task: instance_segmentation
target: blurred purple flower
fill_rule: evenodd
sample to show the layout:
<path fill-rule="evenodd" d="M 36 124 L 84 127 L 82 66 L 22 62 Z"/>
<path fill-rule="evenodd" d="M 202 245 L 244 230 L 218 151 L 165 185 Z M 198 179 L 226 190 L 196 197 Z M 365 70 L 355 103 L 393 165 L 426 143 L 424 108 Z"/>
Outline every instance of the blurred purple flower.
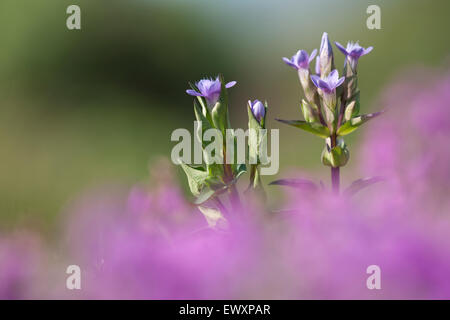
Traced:
<path fill-rule="evenodd" d="M 440 208 L 439 211 L 450 210 L 450 203 L 446 195 L 450 189 L 450 149 L 445 147 L 450 136 L 450 74 L 440 76 L 437 70 L 421 69 L 409 72 L 404 76 L 400 77 L 383 90 L 384 94 L 377 103 L 388 107 L 388 112 L 368 126 L 365 136 L 366 141 L 363 145 L 363 157 L 364 169 L 367 174 L 374 174 L 388 176 L 392 182 L 399 186 L 408 186 L 403 192 L 403 196 L 416 203 L 420 207 L 427 205 Z M 417 191 L 417 195 L 412 197 L 408 193 Z"/>
<path fill-rule="evenodd" d="M 38 261 L 39 247 L 35 238 L 29 235 L 19 234 L 21 235 L 0 236 L 0 300 L 8 299 L 26 299 L 31 298 L 31 293 L 36 279 L 36 275 L 38 268 Z"/>
<path fill-rule="evenodd" d="M 249 100 L 249 104 L 251 109 L 254 116 L 260 123 L 263 118 L 264 118 L 265 114 L 265 108 L 262 102 L 256 99 L 253 102 Z"/>
<path fill-rule="evenodd" d="M 343 77 L 339 78 L 338 70 L 334 69 L 325 79 L 321 79 L 318 75 L 311 75 L 311 79 L 316 87 L 320 89 L 326 93 L 329 94 L 333 93 L 337 87 L 338 87 L 344 82 L 345 78 Z"/>
<path fill-rule="evenodd" d="M 199 92 L 191 89 L 186 90 L 186 94 L 187 93 L 192 96 L 200 96 L 205 98 L 207 102 L 210 107 L 214 106 L 219 99 L 221 92 L 221 82 L 218 76 L 215 80 L 211 79 L 202 79 L 196 83 L 196 87 L 198 88 Z M 231 81 L 224 86 L 227 88 L 232 88 L 236 83 L 236 81 Z"/>
<path fill-rule="evenodd" d="M 313 60 L 317 53 L 317 49 L 314 49 L 311 53 L 311 55 L 307 55 L 309 54 L 304 50 L 300 50 L 293 56 L 289 59 L 285 57 L 283 57 L 283 61 L 288 65 L 298 70 L 299 69 L 308 69 L 309 67 L 310 62 Z"/>

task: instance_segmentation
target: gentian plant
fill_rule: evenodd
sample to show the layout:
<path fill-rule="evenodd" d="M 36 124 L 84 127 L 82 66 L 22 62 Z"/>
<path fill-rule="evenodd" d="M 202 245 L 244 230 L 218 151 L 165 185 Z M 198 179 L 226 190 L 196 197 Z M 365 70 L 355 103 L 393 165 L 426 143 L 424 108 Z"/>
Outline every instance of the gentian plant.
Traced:
<path fill-rule="evenodd" d="M 257 160 L 250 164 L 250 184 L 247 190 L 256 190 L 264 197 L 265 197 L 260 176 L 260 168 L 261 163 L 259 157 L 259 150 L 262 146 L 266 133 L 265 121 L 268 107 L 267 102 L 264 104 L 259 100 L 250 101 L 249 99 L 247 108 L 249 121 L 248 126 L 250 131 L 249 136 L 249 157 Z"/>
<path fill-rule="evenodd" d="M 325 145 L 321 158 L 323 164 L 331 168 L 331 177 L 332 189 L 339 194 L 340 182 L 340 168 L 346 165 L 349 159 L 349 153 L 343 137 L 352 132 L 364 123 L 380 114 L 380 112 L 370 114 L 360 115 L 360 93 L 357 83 L 357 67 L 359 58 L 371 52 L 372 46 L 366 49 L 353 42 L 349 42 L 346 48 L 336 42 L 336 46 L 346 55 L 342 76 L 339 78 L 339 73 L 335 68 L 333 51 L 327 33 L 324 33 L 315 66 L 315 74 L 311 74 L 310 65 L 315 55 L 315 49 L 310 56 L 302 49 L 290 59 L 282 58 L 287 65 L 297 70 L 305 97 L 301 102 L 301 108 L 304 120 L 276 120 L 304 130 L 325 139 Z M 351 188 L 366 186 L 378 180 L 378 178 L 356 180 Z M 287 185 L 299 185 L 295 181 L 277 180 L 272 184 Z"/>
<path fill-rule="evenodd" d="M 221 197 L 227 193 L 232 210 L 238 212 L 241 208 L 240 197 L 236 187 L 236 183 L 241 175 L 247 171 L 246 163 L 237 163 L 236 137 L 230 124 L 229 115 L 228 89 L 235 85 L 236 81 L 225 83 L 222 75 L 214 79 L 203 79 L 191 85 L 191 89 L 186 90 L 187 94 L 197 97 L 194 101 L 194 112 L 196 120 L 202 124 L 201 129 L 196 132 L 196 138 L 202 143 L 204 166 L 192 166 L 184 163 L 180 163 L 187 176 L 191 193 L 196 197 L 194 202 L 205 216 L 210 224 L 214 224 L 230 211 Z M 249 190 L 262 190 L 259 168 L 258 150 L 261 146 L 261 139 L 265 132 L 265 119 L 267 112 L 267 105 L 258 100 L 248 102 L 248 112 L 250 132 L 248 142 L 248 158 L 254 158 L 255 162 L 251 161 Z M 205 150 L 207 146 L 202 138 L 205 131 L 212 128 L 220 130 L 222 134 L 222 147 L 221 164 L 210 160 Z M 227 150 L 230 146 L 226 140 L 231 138 L 233 150 Z M 229 157 L 235 159 L 229 163 Z"/>

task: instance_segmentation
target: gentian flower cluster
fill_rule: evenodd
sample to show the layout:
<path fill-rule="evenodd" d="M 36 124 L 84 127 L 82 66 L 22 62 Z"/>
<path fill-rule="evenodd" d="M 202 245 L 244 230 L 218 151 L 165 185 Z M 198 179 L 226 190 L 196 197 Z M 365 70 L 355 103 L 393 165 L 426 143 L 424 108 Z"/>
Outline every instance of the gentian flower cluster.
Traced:
<path fill-rule="evenodd" d="M 315 55 L 316 49 L 309 57 L 305 50 L 301 50 L 291 59 L 283 58 L 286 64 L 297 69 L 306 100 L 302 100 L 301 105 L 302 112 L 305 120 L 277 120 L 281 122 L 307 131 L 325 139 L 325 145 L 322 155 L 322 164 L 331 167 L 331 174 L 332 188 L 339 193 L 339 168 L 345 165 L 349 158 L 349 152 L 342 137 L 352 132 L 364 123 L 378 115 L 380 113 L 359 115 L 360 95 L 357 83 L 357 65 L 360 57 L 371 52 L 372 46 L 366 49 L 350 41 L 346 48 L 336 42 L 336 45 L 346 58 L 341 78 L 339 72 L 335 69 L 333 49 L 327 33 L 323 33 L 319 53 L 316 61 L 315 74 L 311 74 L 309 65 Z M 277 184 L 284 183 L 277 180 Z"/>

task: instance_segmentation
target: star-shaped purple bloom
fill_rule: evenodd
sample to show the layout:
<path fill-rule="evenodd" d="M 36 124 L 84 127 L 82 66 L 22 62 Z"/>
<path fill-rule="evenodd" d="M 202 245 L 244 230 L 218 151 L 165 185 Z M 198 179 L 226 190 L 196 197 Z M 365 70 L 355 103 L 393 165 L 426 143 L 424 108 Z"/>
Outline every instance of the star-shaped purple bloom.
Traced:
<path fill-rule="evenodd" d="M 346 77 L 343 77 L 339 78 L 338 70 L 334 69 L 325 79 L 321 79 L 319 76 L 315 75 L 311 75 L 311 79 L 315 86 L 320 89 L 324 92 L 328 94 L 330 94 L 334 92 L 336 88 L 340 86 L 344 81 Z"/>
<path fill-rule="evenodd" d="M 214 81 L 212 78 L 208 79 L 202 79 L 195 84 L 200 92 L 195 91 L 190 89 L 186 90 L 186 93 L 192 96 L 200 96 L 206 99 L 209 106 L 214 106 L 219 99 L 221 91 L 221 82 L 218 76 Z M 226 89 L 233 87 L 236 83 L 236 81 L 231 81 L 225 85 Z"/>
<path fill-rule="evenodd" d="M 360 58 L 362 56 L 367 54 L 372 51 L 373 47 L 364 48 L 360 46 L 357 42 L 348 42 L 347 47 L 343 47 L 340 43 L 336 42 L 335 43 L 335 44 L 340 51 L 345 55 L 350 57 L 351 58 L 356 60 Z"/>
<path fill-rule="evenodd" d="M 307 55 L 309 54 L 304 50 L 300 50 L 290 59 L 283 57 L 283 61 L 288 65 L 298 70 L 299 69 L 308 69 L 309 67 L 310 62 L 313 60 L 317 53 L 317 49 L 314 49 L 311 53 L 311 55 Z"/>
<path fill-rule="evenodd" d="M 260 123 L 263 118 L 264 118 L 265 114 L 265 108 L 262 102 L 256 99 L 253 102 L 249 100 L 249 104 L 251 109 L 254 116 Z"/>

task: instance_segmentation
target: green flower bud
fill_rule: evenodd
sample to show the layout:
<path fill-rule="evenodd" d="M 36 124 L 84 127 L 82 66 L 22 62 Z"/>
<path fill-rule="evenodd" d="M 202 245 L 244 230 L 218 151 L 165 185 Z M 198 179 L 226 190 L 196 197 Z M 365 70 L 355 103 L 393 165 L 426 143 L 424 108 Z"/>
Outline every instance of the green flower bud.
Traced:
<path fill-rule="evenodd" d="M 327 166 L 334 167 L 334 168 L 341 167 L 346 165 L 349 159 L 349 152 L 347 148 L 343 139 L 340 136 L 337 140 L 337 145 L 331 149 L 331 138 L 327 138 L 325 147 L 322 153 L 321 159 L 323 164 Z"/>

